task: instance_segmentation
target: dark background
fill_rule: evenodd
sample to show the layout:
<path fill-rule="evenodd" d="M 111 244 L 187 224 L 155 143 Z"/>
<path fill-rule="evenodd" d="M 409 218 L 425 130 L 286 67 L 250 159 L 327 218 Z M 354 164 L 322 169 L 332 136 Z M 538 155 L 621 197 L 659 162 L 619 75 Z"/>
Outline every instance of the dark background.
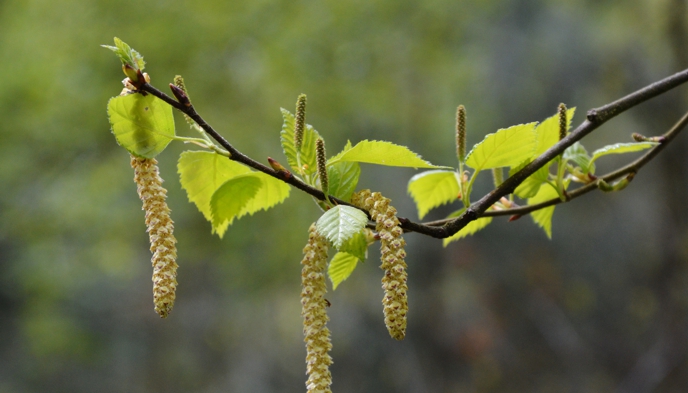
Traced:
<path fill-rule="evenodd" d="M 306 381 L 300 307 L 300 261 L 307 228 L 320 214 L 308 196 L 295 190 L 282 206 L 236 221 L 222 240 L 210 234 L 210 226 L 187 200 L 176 173 L 176 159 L 185 146 L 174 142 L 159 158 L 179 241 L 179 287 L 176 308 L 166 321 L 153 313 L 150 255 L 143 217 L 126 151 L 117 146 L 107 123 L 106 102 L 123 88 L 119 60 L 100 46 L 118 36 L 145 55 L 153 84 L 163 89 L 177 73 L 183 75 L 198 111 L 240 150 L 263 162 L 268 155 L 284 161 L 279 143 L 280 106 L 292 110 L 298 93 L 309 94 L 308 120 L 327 140 L 329 153 L 336 153 L 347 140 L 378 139 L 406 145 L 436 164 L 456 166 L 453 143 L 454 115 L 458 103 L 467 106 L 470 145 L 496 129 L 550 117 L 560 102 L 579 108 L 572 125 L 577 126 L 584 113 L 688 66 L 688 14 L 685 0 L 621 1 L 452 1 L 448 0 L 308 1 L 87 1 L 4 0 L 0 10 L 0 392 L 304 392 Z M 410 309 L 407 339 L 400 343 L 389 338 L 382 320 L 378 251 L 334 292 L 330 292 L 334 392 L 684 392 L 688 390 L 688 217 L 685 206 L 688 199 L 688 138 L 682 134 L 622 192 L 611 194 L 594 193 L 556 208 L 551 242 L 527 217 L 509 223 L 502 217 L 475 236 L 442 248 L 441 241 L 414 234 L 407 235 Z M 688 87 L 684 86 L 615 118 L 584 141 L 589 150 L 630 139 L 631 132 L 653 135 L 665 132 L 687 108 Z M 361 184 L 391 197 L 401 216 L 418 217 L 405 185 L 415 170 L 364 166 Z M 597 169 L 602 173 L 628 161 L 631 156 L 601 158 Z M 427 219 L 442 218 L 458 205 L 435 210 Z M 489 190 L 488 176 L 476 185 L 476 196 Z M 178 133 L 188 135 L 183 119 L 176 114 Z"/>

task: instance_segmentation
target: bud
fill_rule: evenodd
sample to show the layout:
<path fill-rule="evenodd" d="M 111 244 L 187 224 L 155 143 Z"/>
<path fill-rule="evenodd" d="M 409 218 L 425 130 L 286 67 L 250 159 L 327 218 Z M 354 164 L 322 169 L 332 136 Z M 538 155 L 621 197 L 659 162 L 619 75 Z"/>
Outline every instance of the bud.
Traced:
<path fill-rule="evenodd" d="M 303 135 L 305 127 L 306 105 L 306 94 L 300 94 L 297 99 L 295 116 L 294 133 L 294 144 L 298 155 L 300 151 L 303 140 Z"/>
<path fill-rule="evenodd" d="M 302 261 L 302 287 L 301 298 L 302 310 L 301 314 L 304 319 L 304 333 L 307 352 L 306 361 L 308 378 L 306 385 L 309 393 L 324 392 L 329 392 L 332 381 L 329 367 L 332 363 L 332 359 L 328 353 L 332 347 L 329 330 L 326 326 L 328 319 L 326 308 L 329 302 L 324 298 L 326 291 L 326 283 L 325 274 L 327 263 L 327 255 L 328 247 L 326 238 L 320 235 L 316 230 L 315 223 L 309 227 L 309 240 L 303 251 L 304 257 Z"/>
<path fill-rule="evenodd" d="M 288 179 L 292 177 L 292 173 L 288 170 L 282 165 L 277 161 L 270 157 L 267 158 L 269 164 L 272 168 L 274 170 L 279 173 L 283 175 L 285 179 Z"/>
<path fill-rule="evenodd" d="M 131 155 L 131 165 L 135 171 L 135 181 L 140 199 L 143 201 L 143 209 L 146 213 L 145 218 L 151 245 L 153 272 L 152 280 L 154 284 L 153 288 L 155 309 L 161 318 L 166 318 L 173 307 L 176 295 L 177 280 L 176 273 L 178 266 L 176 262 L 176 240 L 173 234 L 173 222 L 170 217 L 170 210 L 165 202 L 167 192 L 162 186 L 162 179 L 160 178 L 156 160 L 136 157 Z"/>
<path fill-rule="evenodd" d="M 466 151 L 466 111 L 464 106 L 460 105 L 457 109 L 456 119 L 456 135 L 457 155 L 460 162 L 463 163 L 465 159 Z"/>

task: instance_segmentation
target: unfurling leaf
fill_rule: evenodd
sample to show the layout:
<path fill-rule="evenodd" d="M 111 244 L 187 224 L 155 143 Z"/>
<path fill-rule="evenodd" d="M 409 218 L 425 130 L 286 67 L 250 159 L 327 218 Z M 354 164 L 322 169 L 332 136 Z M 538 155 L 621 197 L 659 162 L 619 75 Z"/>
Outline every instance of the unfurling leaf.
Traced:
<path fill-rule="evenodd" d="M 641 142 L 639 143 L 619 143 L 611 145 L 606 146 L 593 152 L 592 157 L 590 161 L 591 164 L 600 157 L 611 154 L 619 154 L 635 152 L 644 150 L 659 145 L 655 142 Z"/>
<path fill-rule="evenodd" d="M 333 157 L 328 161 L 328 165 L 332 165 L 338 162 L 346 161 L 367 163 L 380 165 L 419 168 L 444 168 L 432 164 L 424 160 L 418 155 L 410 150 L 406 147 L 383 141 L 372 141 L 364 140 L 349 149 L 343 151 Z"/>
<path fill-rule="evenodd" d="M 365 231 L 354 234 L 348 241 L 344 242 L 338 251 L 345 252 L 355 256 L 360 260 L 364 262 L 367 258 L 367 249 L 369 244 Z"/>
<path fill-rule="evenodd" d="M 566 149 L 563 155 L 563 159 L 566 161 L 571 161 L 578 165 L 584 174 L 592 173 L 594 174 L 595 170 L 595 166 L 590 157 L 587 151 L 581 143 L 577 142 L 573 144 L 573 145 Z"/>
<path fill-rule="evenodd" d="M 457 200 L 459 189 L 456 172 L 452 171 L 438 170 L 428 171 L 416 175 L 410 179 L 408 186 L 408 191 L 416 203 L 419 213 L 419 218 L 422 219 L 431 209 Z"/>
<path fill-rule="evenodd" d="M 119 39 L 120 38 L 115 37 L 114 40 L 115 46 L 101 45 L 103 47 L 112 50 L 120 59 L 123 65 L 127 65 L 135 70 L 139 70 L 143 71 L 145 67 L 145 62 L 142 55 L 127 44 Z"/>
<path fill-rule="evenodd" d="M 153 158 L 163 151 L 175 135 L 174 119 L 172 112 L 172 107 L 152 95 L 131 94 L 112 98 L 108 103 L 108 113 L 112 131 L 118 143 L 133 155 L 145 158 Z"/>
<path fill-rule="evenodd" d="M 284 122 L 280 134 L 280 138 L 283 150 L 289 164 L 296 175 L 302 172 L 297 163 L 297 159 L 296 148 L 294 142 L 294 125 L 295 121 L 294 116 L 287 110 L 282 108 L 281 110 Z M 305 174 L 311 174 L 317 171 L 315 148 L 316 140 L 320 137 L 317 131 L 310 125 L 306 125 L 303 135 L 300 153 L 300 160 L 302 167 L 305 167 Z"/>
<path fill-rule="evenodd" d="M 355 269 L 359 260 L 356 256 L 345 252 L 338 252 L 330 262 L 328 269 L 328 274 L 333 286 L 333 290 L 336 290 L 339 284 L 348 278 Z"/>
<path fill-rule="evenodd" d="M 450 243 L 470 235 L 474 234 L 488 225 L 492 221 L 492 217 L 482 217 L 470 222 L 463 228 L 455 234 L 448 238 L 443 239 L 443 246 L 446 247 Z"/>
<path fill-rule="evenodd" d="M 536 122 L 518 125 L 505 129 L 500 129 L 495 133 L 489 134 L 469 152 L 466 161 L 466 165 L 478 171 L 486 169 L 517 166 L 527 159 L 531 158 L 535 151 L 537 143 L 534 129 Z"/>
<path fill-rule="evenodd" d="M 319 234 L 325 237 L 333 244 L 335 248 L 339 250 L 341 246 L 355 234 L 361 231 L 365 226 L 368 221 L 366 214 L 360 210 L 350 206 L 342 205 L 338 205 L 324 213 L 316 223 L 316 228 Z"/>

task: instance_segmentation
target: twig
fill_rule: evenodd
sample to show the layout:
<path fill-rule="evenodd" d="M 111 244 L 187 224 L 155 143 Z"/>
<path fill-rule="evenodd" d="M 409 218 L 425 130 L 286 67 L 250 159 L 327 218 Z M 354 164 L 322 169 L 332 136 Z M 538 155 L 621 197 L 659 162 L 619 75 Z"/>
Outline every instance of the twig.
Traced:
<path fill-rule="evenodd" d="M 445 238 L 453 235 L 472 221 L 482 216 L 524 214 L 562 202 L 557 199 L 530 206 L 499 211 L 485 211 L 502 197 L 511 193 L 529 176 L 548 163 L 567 148 L 587 135 L 612 118 L 636 105 L 662 94 L 688 81 L 688 68 L 652 84 L 609 104 L 588 111 L 587 119 L 566 137 L 560 141 L 471 206 L 458 218 L 425 223 L 416 223 L 406 218 L 399 218 L 402 228 L 406 231 L 411 231 L 437 238 Z M 225 149 L 230 153 L 230 159 L 239 162 L 283 181 L 303 191 L 320 200 L 326 200 L 322 191 L 307 184 L 294 176 L 289 177 L 245 155 L 235 148 L 206 122 L 196 111 L 192 105 L 183 105 L 146 82 L 140 89 L 157 97 L 190 117 Z M 654 148 L 640 159 L 629 165 L 602 177 L 605 180 L 612 180 L 628 173 L 635 172 L 655 156 L 688 122 L 687 115 L 666 134 L 671 134 L 671 138 Z M 596 185 L 587 185 L 569 193 L 569 200 L 591 191 Z M 351 205 L 346 202 L 330 196 L 330 199 L 339 204 Z"/>

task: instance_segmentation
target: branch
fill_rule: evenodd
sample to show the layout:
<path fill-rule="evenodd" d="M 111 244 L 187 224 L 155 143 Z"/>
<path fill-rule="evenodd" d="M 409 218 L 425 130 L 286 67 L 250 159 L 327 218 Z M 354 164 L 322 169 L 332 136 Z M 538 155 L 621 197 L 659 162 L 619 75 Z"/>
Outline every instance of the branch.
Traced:
<path fill-rule="evenodd" d="M 559 200 L 552 200 L 536 205 L 494 212 L 485 211 L 502 197 L 512 193 L 525 179 L 559 155 L 567 148 L 587 135 L 615 116 L 639 104 L 664 93 L 688 81 L 688 69 L 661 80 L 609 104 L 588 111 L 587 119 L 567 136 L 518 172 L 507 179 L 500 185 L 471 206 L 458 218 L 425 223 L 416 223 L 406 218 L 400 217 L 401 227 L 406 231 L 416 232 L 437 238 L 445 238 L 453 235 L 472 221 L 482 216 L 522 214 L 559 203 Z M 190 117 L 217 142 L 230 153 L 230 159 L 244 164 L 285 182 L 320 200 L 326 200 L 322 191 L 307 184 L 294 176 L 288 176 L 283 172 L 275 170 L 245 155 L 235 148 L 206 122 L 196 111 L 191 103 L 182 104 L 146 82 L 139 89 L 159 98 Z M 685 115 L 668 133 L 672 136 L 633 164 L 601 177 L 605 180 L 612 180 L 628 173 L 635 172 L 658 153 L 687 123 Z M 591 191 L 597 185 L 591 184 L 580 188 L 570 193 L 571 199 Z M 351 206 L 351 204 L 333 197 L 328 197 L 337 203 Z"/>

